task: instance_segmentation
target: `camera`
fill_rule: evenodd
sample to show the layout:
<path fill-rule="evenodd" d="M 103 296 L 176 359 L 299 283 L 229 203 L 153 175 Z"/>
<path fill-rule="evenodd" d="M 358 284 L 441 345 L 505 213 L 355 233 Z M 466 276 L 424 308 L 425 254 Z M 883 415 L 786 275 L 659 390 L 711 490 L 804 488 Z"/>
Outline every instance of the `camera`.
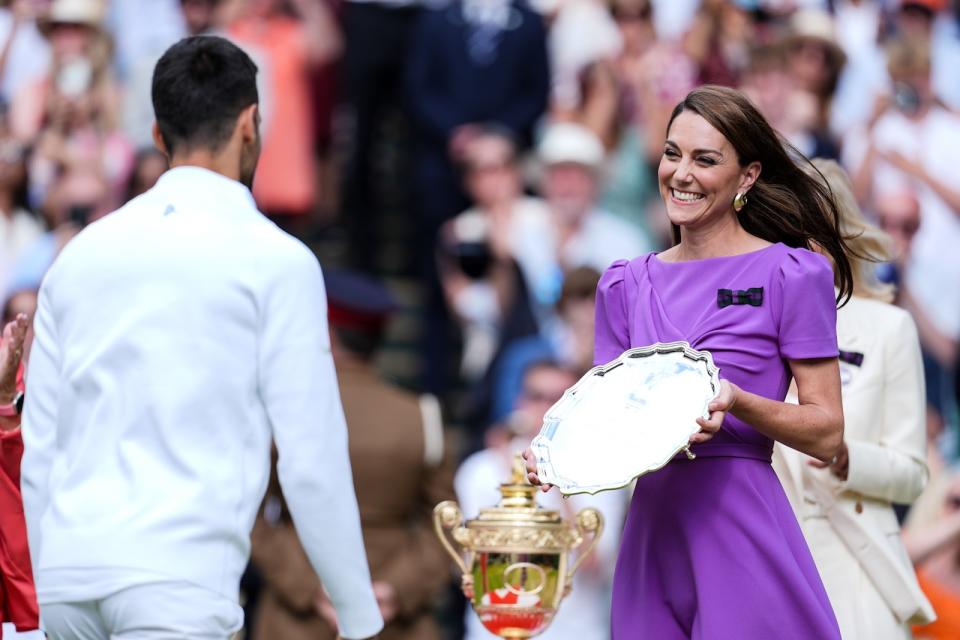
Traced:
<path fill-rule="evenodd" d="M 94 210 L 94 206 L 89 204 L 73 204 L 68 209 L 68 220 L 72 223 L 82 228 L 87 225 Z"/>
<path fill-rule="evenodd" d="M 450 249 L 456 258 L 461 271 L 468 277 L 475 280 L 485 278 L 493 261 L 493 257 L 488 244 L 484 241 L 459 241 Z"/>
<path fill-rule="evenodd" d="M 895 82 L 893 89 L 893 101 L 897 108 L 906 115 L 913 115 L 919 111 L 921 101 L 918 91 L 910 84 L 903 82 Z"/>

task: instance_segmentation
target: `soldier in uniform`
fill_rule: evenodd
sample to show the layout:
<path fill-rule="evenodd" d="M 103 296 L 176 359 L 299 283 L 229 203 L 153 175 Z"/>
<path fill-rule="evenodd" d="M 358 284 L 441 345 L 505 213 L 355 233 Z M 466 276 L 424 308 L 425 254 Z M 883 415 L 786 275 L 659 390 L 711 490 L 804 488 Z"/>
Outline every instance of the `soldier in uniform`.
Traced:
<path fill-rule="evenodd" d="M 326 275 L 332 347 L 349 434 L 349 450 L 364 539 L 375 590 L 386 625 L 379 638 L 383 640 L 433 640 L 441 637 L 432 615 L 432 603 L 450 579 L 449 563 L 432 529 L 432 509 L 438 502 L 454 498 L 452 451 L 445 447 L 443 426 L 436 398 L 407 393 L 381 380 L 372 363 L 380 344 L 385 324 L 395 304 L 387 290 L 367 277 L 345 272 L 333 272 Z M 335 615 L 319 579 L 308 562 L 288 514 L 274 475 L 253 534 L 252 560 L 262 575 L 263 585 L 254 625 L 255 637 L 291 640 L 322 640 L 335 638 Z"/>

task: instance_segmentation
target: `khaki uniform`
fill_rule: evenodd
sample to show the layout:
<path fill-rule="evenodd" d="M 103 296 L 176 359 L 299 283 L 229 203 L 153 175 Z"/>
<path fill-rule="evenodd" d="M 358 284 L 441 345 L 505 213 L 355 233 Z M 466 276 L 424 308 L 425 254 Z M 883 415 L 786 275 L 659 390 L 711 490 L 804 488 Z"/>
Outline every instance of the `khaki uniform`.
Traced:
<path fill-rule="evenodd" d="M 452 453 L 444 443 L 439 411 L 432 397 L 418 398 L 384 383 L 367 365 L 338 363 L 337 372 L 344 411 L 349 429 L 349 450 L 366 551 L 373 581 L 387 581 L 396 590 L 399 612 L 378 637 L 382 640 L 439 640 L 439 632 L 432 616 L 432 602 L 450 578 L 450 563 L 432 529 L 432 509 L 438 502 L 454 498 Z M 282 500 L 275 471 L 252 536 L 252 559 L 262 575 L 264 583 L 254 625 L 256 637 L 263 640 L 333 640 L 335 633 L 315 611 L 314 603 L 322 587 L 304 552 Z"/>

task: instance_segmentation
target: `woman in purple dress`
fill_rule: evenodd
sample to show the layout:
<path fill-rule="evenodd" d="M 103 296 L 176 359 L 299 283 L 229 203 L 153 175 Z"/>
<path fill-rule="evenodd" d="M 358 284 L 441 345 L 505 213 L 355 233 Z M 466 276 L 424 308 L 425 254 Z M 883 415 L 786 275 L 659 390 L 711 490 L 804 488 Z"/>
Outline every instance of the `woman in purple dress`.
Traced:
<path fill-rule="evenodd" d="M 831 193 L 802 170 L 758 111 L 738 91 L 706 85 L 691 92 L 672 114 L 659 170 L 660 189 L 677 243 L 666 251 L 614 263 L 600 281 L 597 297 L 596 363 L 606 363 L 631 347 L 681 340 L 712 354 L 723 381 L 708 420 L 699 420 L 702 431 L 691 438 L 694 461 L 680 455 L 659 471 L 638 478 L 613 582 L 612 634 L 614 640 L 734 639 L 739 640 L 839 640 L 836 620 L 804 538 L 770 462 L 775 439 L 825 462 L 834 458 L 842 443 L 843 419 L 837 358 L 835 283 L 843 300 L 851 289 L 851 273 Z M 796 380 L 800 405 L 782 403 L 792 376 Z M 836 284 L 829 259 L 810 250 L 815 247 L 837 264 Z M 530 453 L 531 482 L 539 483 Z"/>

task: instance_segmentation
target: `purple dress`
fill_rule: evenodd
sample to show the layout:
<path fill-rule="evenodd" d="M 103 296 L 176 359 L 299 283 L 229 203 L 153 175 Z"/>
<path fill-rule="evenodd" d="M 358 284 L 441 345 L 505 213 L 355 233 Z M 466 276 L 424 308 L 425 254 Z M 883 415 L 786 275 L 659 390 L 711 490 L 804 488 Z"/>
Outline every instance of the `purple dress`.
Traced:
<path fill-rule="evenodd" d="M 772 440 L 730 415 L 712 441 L 692 447 L 697 456 L 692 462 L 680 455 L 662 469 L 639 478 L 626 523 L 614 580 L 612 612 L 612 640 L 736 639 L 741 640 L 824 640 L 841 638 L 834 614 L 798 524 L 771 464 Z M 838 356 L 833 276 L 827 260 L 812 252 L 776 244 L 749 254 L 667 264 L 652 254 L 612 264 L 598 286 L 595 359 L 598 364 L 612 360 L 628 348 L 680 340 L 712 353 L 720 376 L 755 394 L 783 401 L 791 378 L 787 360 Z M 762 287 L 762 293 L 737 294 Z"/>

